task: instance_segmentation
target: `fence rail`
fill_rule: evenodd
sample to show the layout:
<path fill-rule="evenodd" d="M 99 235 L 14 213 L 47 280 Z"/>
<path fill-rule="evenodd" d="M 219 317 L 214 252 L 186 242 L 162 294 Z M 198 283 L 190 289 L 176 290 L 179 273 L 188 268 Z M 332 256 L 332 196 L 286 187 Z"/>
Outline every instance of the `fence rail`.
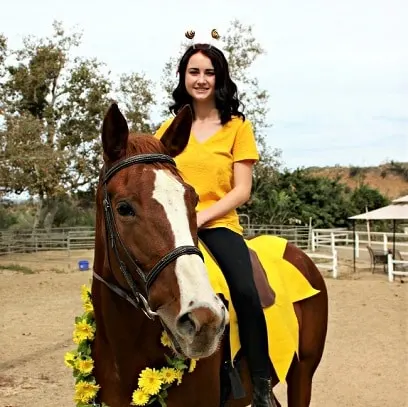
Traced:
<path fill-rule="evenodd" d="M 309 249 L 311 242 L 311 236 L 310 231 L 308 227 L 286 225 L 252 225 L 249 227 L 244 227 L 244 237 L 251 237 L 259 235 L 264 234 L 279 236 L 286 239 L 297 246 L 302 249 Z"/>
<path fill-rule="evenodd" d="M 244 225 L 244 237 L 252 237 L 262 234 L 281 236 L 305 251 L 313 260 L 318 268 L 332 271 L 333 278 L 338 277 L 338 259 L 346 254 L 352 255 L 353 243 L 353 231 L 339 228 L 335 229 L 309 229 L 308 227 L 283 225 Z M 94 249 L 95 228 L 83 227 L 74 228 L 56 228 L 49 230 L 42 229 L 30 230 L 0 230 L 0 255 L 49 251 L 63 251 L 70 255 L 72 250 Z M 360 255 L 361 249 L 370 244 L 375 249 L 382 248 L 385 252 L 392 247 L 392 233 L 371 232 L 369 240 L 367 232 L 357 231 L 355 242 L 356 246 L 355 251 L 357 259 Z M 408 233 L 396 233 L 396 247 L 402 255 L 408 255 Z"/>
<path fill-rule="evenodd" d="M 355 246 L 355 252 L 356 258 L 359 258 L 362 250 L 366 251 L 366 246 L 370 246 L 374 249 L 386 252 L 393 247 L 393 232 L 370 232 L 370 234 L 365 231 L 356 231 L 354 239 L 353 238 L 353 231 L 345 229 L 313 229 L 311 238 L 312 242 L 312 252 L 321 248 L 329 248 L 333 247 L 349 250 L 353 250 L 353 239 Z M 399 250 L 401 254 L 408 255 L 408 233 L 395 233 L 395 245 L 397 250 Z"/>
<path fill-rule="evenodd" d="M 14 230 L 0 230 L 0 255 L 19 253 L 28 253 L 55 250 L 62 251 L 68 251 L 68 255 L 73 250 L 92 249 L 94 245 L 95 232 L 94 228 L 89 228 L 82 227 L 78 228 L 57 228 L 49 230 L 41 229 L 12 231 Z M 309 229 L 305 227 L 274 225 L 251 225 L 250 228 L 244 226 L 244 237 L 252 237 L 261 234 L 270 234 L 280 236 L 295 244 L 302 249 L 308 249 L 310 246 L 310 236 Z"/>
<path fill-rule="evenodd" d="M 406 260 L 396 260 L 392 258 L 392 254 L 388 254 L 387 258 L 388 280 L 391 282 L 395 281 L 394 280 L 394 276 L 407 277 L 408 277 L 408 261 Z"/>
<path fill-rule="evenodd" d="M 338 275 L 338 254 L 336 249 L 333 249 L 331 254 L 324 254 L 312 252 L 307 252 L 308 256 L 312 259 L 318 269 L 325 269 L 332 272 L 332 277 L 337 279 Z M 329 260 L 331 261 L 324 261 L 326 262 L 317 261 L 319 260 Z M 318 259 L 318 260 L 314 260 L 314 259 Z"/>
<path fill-rule="evenodd" d="M 76 249 L 89 249 L 94 247 L 94 235 L 95 233 L 93 228 L 86 228 L 80 227 L 78 228 L 57 228 L 49 230 L 41 229 L 12 231 L 14 230 L 0 230 L 0 255 L 20 253 L 28 253 L 46 251 L 68 251 Z"/>

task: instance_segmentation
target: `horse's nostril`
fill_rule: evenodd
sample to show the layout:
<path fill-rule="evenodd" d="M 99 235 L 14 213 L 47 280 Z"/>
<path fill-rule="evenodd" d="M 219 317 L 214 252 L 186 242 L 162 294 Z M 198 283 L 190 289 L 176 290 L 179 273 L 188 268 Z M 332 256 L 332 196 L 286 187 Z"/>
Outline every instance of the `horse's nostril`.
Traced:
<path fill-rule="evenodd" d="M 177 323 L 177 329 L 182 336 L 192 336 L 196 333 L 197 329 L 196 323 L 195 322 L 192 318 L 192 316 L 190 312 L 179 317 Z"/>

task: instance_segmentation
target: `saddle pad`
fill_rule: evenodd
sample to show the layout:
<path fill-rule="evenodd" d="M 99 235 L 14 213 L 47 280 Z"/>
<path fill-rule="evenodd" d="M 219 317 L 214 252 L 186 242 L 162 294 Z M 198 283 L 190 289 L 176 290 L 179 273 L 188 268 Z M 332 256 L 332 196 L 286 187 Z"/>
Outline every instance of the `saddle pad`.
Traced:
<path fill-rule="evenodd" d="M 247 246 L 253 249 L 257 254 L 266 272 L 269 283 L 275 292 L 276 296 L 275 304 L 263 309 L 266 320 L 269 346 L 269 356 L 280 381 L 284 382 L 295 353 L 298 354 L 299 334 L 299 326 L 294 310 L 293 303 L 313 296 L 319 293 L 293 265 L 283 258 L 287 241 L 279 237 L 270 235 L 262 235 L 246 241 Z M 233 362 L 240 348 L 237 317 L 231 301 L 228 285 L 220 269 L 204 245 L 199 242 L 199 247 L 202 251 L 212 287 L 217 294 L 222 294 L 229 303 L 231 361 Z"/>

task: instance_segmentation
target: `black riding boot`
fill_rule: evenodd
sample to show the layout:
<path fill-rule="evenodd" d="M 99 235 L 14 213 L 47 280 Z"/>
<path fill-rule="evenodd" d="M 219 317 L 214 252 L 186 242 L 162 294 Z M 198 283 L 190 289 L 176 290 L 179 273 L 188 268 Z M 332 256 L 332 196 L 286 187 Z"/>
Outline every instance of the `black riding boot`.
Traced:
<path fill-rule="evenodd" d="M 252 407 L 277 407 L 273 397 L 271 379 L 269 379 L 258 377 L 252 377 L 253 391 L 253 396 Z"/>

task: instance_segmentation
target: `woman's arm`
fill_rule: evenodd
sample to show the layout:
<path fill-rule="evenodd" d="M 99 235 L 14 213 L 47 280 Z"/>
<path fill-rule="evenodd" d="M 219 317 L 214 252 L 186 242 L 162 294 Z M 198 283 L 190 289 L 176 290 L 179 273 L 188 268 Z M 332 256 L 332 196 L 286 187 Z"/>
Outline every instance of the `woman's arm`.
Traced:
<path fill-rule="evenodd" d="M 232 190 L 216 203 L 210 207 L 197 213 L 197 224 L 198 228 L 213 220 L 221 217 L 232 210 L 237 208 L 249 200 L 251 194 L 252 182 L 252 177 L 254 161 L 252 160 L 244 160 L 242 161 L 234 162 L 233 166 L 234 180 L 234 185 Z"/>

